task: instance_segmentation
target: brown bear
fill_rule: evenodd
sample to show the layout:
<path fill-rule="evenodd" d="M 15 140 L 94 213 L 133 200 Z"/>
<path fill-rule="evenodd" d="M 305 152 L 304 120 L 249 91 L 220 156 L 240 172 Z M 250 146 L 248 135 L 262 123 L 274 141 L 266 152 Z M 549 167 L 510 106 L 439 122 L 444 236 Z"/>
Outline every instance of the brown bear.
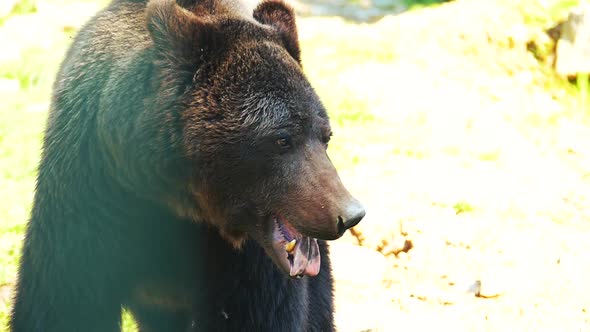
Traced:
<path fill-rule="evenodd" d="M 336 239 L 360 221 L 366 212 L 343 186 L 325 151 L 331 134 L 327 113 L 302 71 L 293 9 L 278 0 L 264 1 L 250 14 L 232 0 L 150 0 L 115 0 L 80 30 L 65 58 L 55 82 L 31 218 L 27 228 L 10 325 L 13 331 L 120 331 L 122 307 L 133 313 L 141 331 L 333 331 L 332 279 L 326 240 Z"/>

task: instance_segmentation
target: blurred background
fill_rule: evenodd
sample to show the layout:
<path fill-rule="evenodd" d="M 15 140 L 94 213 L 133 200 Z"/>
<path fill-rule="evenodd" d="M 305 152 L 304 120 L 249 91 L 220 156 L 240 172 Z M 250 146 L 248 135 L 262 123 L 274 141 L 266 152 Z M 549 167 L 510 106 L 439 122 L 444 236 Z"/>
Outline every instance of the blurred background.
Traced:
<path fill-rule="evenodd" d="M 590 4 L 582 0 L 297 0 L 288 0 L 297 9 L 304 69 L 330 112 L 335 135 L 328 150 L 349 190 L 367 206 L 368 215 L 358 227 L 331 246 L 336 286 L 336 320 L 340 331 L 421 331 L 425 330 L 482 331 L 590 331 L 590 102 L 588 80 L 590 69 Z M 108 2 L 104 0 L 0 0 L 0 329 L 6 328 L 24 228 L 29 214 L 53 78 L 65 51 L 79 27 Z M 135 331 L 133 320 L 126 315 L 124 331 Z"/>

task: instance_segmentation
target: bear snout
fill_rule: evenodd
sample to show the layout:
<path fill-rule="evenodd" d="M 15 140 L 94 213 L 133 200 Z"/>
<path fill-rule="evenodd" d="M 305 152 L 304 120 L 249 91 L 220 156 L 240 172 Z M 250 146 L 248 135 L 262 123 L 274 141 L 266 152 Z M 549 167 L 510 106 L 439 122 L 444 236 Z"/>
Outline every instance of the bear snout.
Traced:
<path fill-rule="evenodd" d="M 364 208 L 357 199 L 353 199 L 345 208 L 342 214 L 337 217 L 337 229 L 339 236 L 343 235 L 345 231 L 357 225 L 364 217 L 366 213 Z"/>
<path fill-rule="evenodd" d="M 364 208 L 360 202 L 347 194 L 343 200 L 338 199 L 326 200 L 319 199 L 313 203 L 307 206 L 305 210 L 294 214 L 290 214 L 288 218 L 293 225 L 304 235 L 323 240 L 335 240 L 339 238 L 349 229 L 357 225 L 364 217 L 366 213 Z M 341 204 L 339 201 L 347 202 Z M 327 204 L 319 202 L 329 202 Z"/>

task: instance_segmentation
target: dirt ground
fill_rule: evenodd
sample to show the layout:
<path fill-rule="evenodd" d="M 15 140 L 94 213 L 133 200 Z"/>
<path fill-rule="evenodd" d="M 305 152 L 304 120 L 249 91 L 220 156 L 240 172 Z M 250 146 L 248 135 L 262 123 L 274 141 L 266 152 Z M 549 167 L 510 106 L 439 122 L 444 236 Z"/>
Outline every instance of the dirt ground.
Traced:
<path fill-rule="evenodd" d="M 356 236 L 350 235 L 332 245 L 337 295 L 337 322 L 340 331 L 420 331 L 424 330 L 463 331 L 590 331 L 590 128 L 587 121 L 588 110 L 577 104 L 564 102 L 559 88 L 551 88 L 538 73 L 538 63 L 526 49 L 526 42 L 537 32 L 527 28 L 516 8 L 517 2 L 475 0 L 454 2 L 438 7 L 385 18 L 367 29 L 387 29 L 397 58 L 389 64 L 364 65 L 343 73 L 341 79 L 355 85 L 358 94 L 370 99 L 386 95 L 372 111 L 380 123 L 373 133 L 376 138 L 360 148 L 365 162 L 343 175 L 345 181 L 367 207 L 368 215 L 357 228 Z M 379 80 L 380 84 L 357 84 L 367 78 Z"/>

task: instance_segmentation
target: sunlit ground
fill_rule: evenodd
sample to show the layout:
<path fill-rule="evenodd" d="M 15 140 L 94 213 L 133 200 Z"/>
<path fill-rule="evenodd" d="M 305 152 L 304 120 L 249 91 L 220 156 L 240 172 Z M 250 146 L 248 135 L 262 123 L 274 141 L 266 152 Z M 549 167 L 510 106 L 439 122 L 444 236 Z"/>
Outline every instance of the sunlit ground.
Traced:
<path fill-rule="evenodd" d="M 531 1 L 474 0 L 463 1 L 386 18 L 372 25 L 349 24 L 338 19 L 310 18 L 299 20 L 304 68 L 330 112 L 335 133 L 329 152 L 350 190 L 367 205 L 368 215 L 353 234 L 333 244 L 334 271 L 337 282 L 337 322 L 341 331 L 377 330 L 381 331 L 437 329 L 463 331 L 590 331 L 590 121 L 590 107 L 581 103 L 578 88 L 555 75 L 526 49 L 527 41 L 543 42 L 543 27 L 565 12 L 560 1 L 545 1 L 543 6 Z M 99 5 L 64 1 L 40 2 L 38 14 L 11 17 L 0 28 L 0 194 L 0 327 L 6 323 L 24 225 L 30 208 L 41 139 L 54 72 L 73 33 Z M 126 330 L 134 330 L 128 319 Z"/>

